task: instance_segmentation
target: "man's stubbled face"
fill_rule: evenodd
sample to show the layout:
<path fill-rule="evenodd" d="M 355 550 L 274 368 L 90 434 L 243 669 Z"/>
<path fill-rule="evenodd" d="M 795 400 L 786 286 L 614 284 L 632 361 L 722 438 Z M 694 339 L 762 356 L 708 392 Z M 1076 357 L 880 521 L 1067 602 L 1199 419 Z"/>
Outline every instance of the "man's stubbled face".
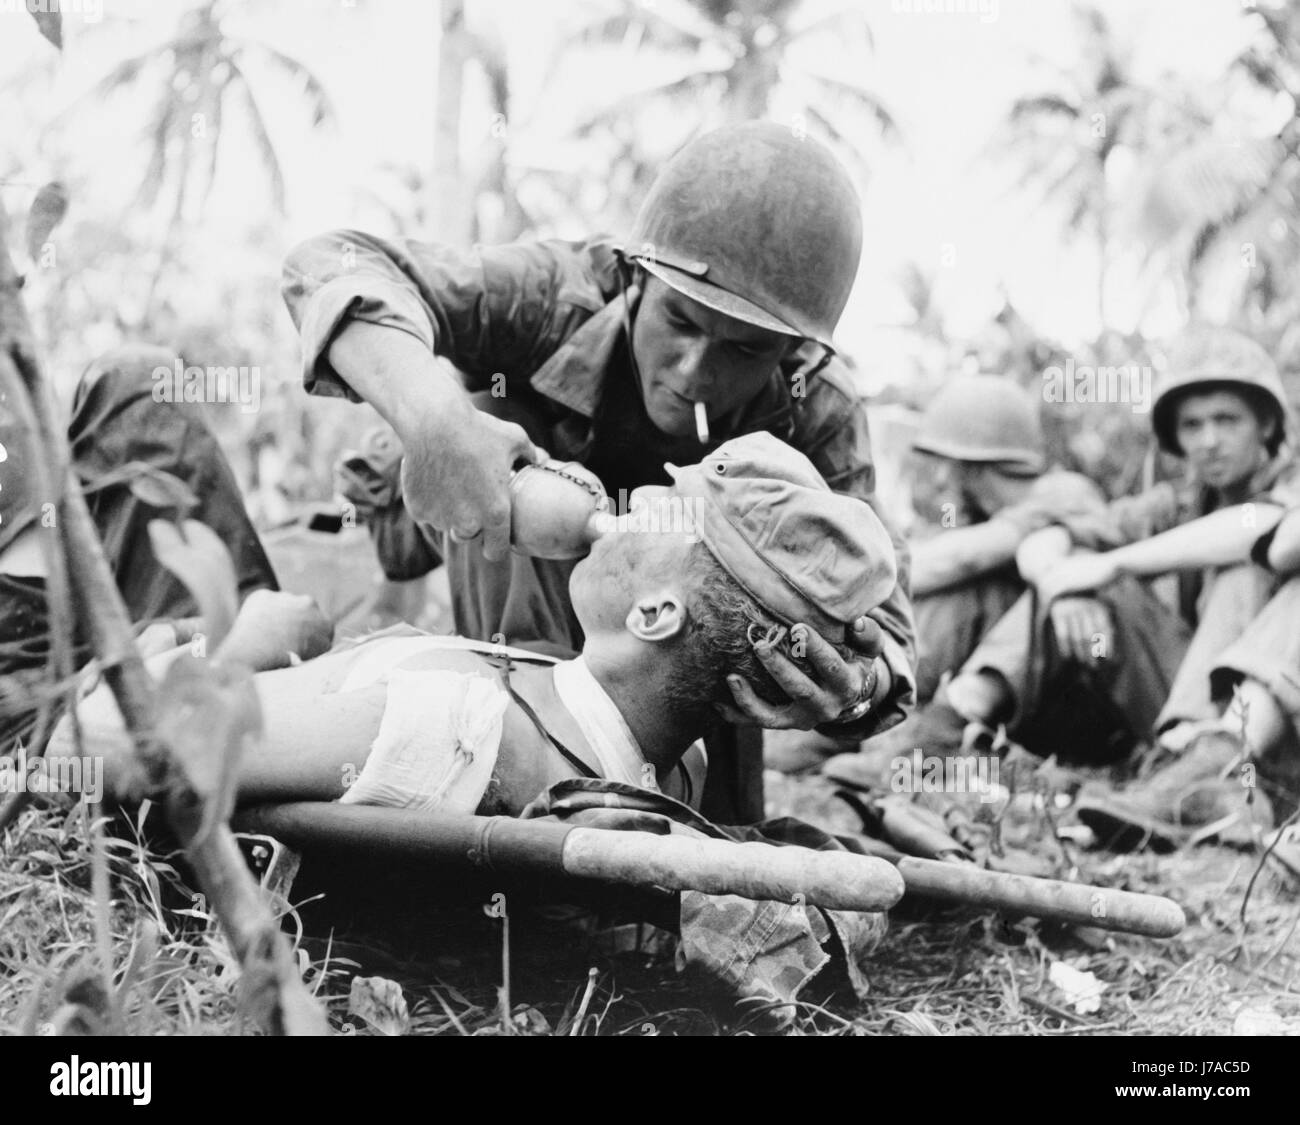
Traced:
<path fill-rule="evenodd" d="M 769 381 L 782 359 L 800 343 L 796 338 L 745 323 L 711 309 L 674 290 L 658 278 L 647 274 L 632 330 L 632 345 L 640 378 L 642 398 L 651 421 L 660 431 L 678 438 L 696 433 L 694 403 L 704 401 L 710 422 L 730 413 L 757 395 Z"/>
<path fill-rule="evenodd" d="M 1229 389 L 1201 394 L 1188 394 L 1178 403 L 1175 418 L 1175 437 L 1197 480 L 1211 488 L 1230 491 L 1244 485 L 1265 461 L 1267 456 L 1265 427 L 1245 397 Z"/>

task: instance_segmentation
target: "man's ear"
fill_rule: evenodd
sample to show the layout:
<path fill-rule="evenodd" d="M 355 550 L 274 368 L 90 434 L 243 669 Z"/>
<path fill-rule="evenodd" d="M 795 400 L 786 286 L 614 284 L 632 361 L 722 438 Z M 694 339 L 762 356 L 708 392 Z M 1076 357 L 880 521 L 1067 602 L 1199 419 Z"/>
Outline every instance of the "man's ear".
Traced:
<path fill-rule="evenodd" d="M 625 619 L 626 630 L 639 639 L 651 643 L 661 643 L 672 639 L 684 633 L 687 622 L 687 613 L 681 598 L 673 590 L 665 590 L 639 597 Z"/>

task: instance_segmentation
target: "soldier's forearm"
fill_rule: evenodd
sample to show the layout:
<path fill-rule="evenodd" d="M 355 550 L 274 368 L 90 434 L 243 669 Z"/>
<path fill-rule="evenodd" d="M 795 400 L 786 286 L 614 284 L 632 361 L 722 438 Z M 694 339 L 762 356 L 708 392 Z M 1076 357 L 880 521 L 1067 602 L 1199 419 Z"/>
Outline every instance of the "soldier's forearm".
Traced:
<path fill-rule="evenodd" d="M 1009 522 L 992 520 L 975 526 L 946 529 L 912 547 L 911 589 L 914 597 L 933 593 L 1003 566 L 1014 558 L 1019 537 L 1017 529 Z"/>
<path fill-rule="evenodd" d="M 401 330 L 354 320 L 333 340 L 328 353 L 329 362 L 342 378 L 391 425 L 405 443 L 435 420 L 440 424 L 454 423 L 454 419 L 471 414 L 474 409 L 464 388 L 421 341 Z"/>
<path fill-rule="evenodd" d="M 1157 535 L 1116 549 L 1110 555 L 1121 573 L 1142 577 L 1164 574 L 1172 571 L 1231 565 L 1249 561 L 1252 547 L 1261 535 L 1271 529 L 1282 516 L 1282 508 L 1271 504 L 1255 503 L 1226 508 Z"/>

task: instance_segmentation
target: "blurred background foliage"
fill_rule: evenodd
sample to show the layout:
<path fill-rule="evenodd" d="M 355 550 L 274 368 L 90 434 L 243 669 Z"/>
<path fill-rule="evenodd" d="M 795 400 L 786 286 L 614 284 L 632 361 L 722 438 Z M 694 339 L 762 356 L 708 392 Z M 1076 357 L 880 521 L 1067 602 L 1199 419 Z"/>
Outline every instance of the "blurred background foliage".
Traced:
<path fill-rule="evenodd" d="M 884 90 L 875 27 L 896 16 L 886 4 L 780 0 L 595 0 L 569 5 L 520 82 L 519 32 L 504 1 L 444 0 L 426 8 L 375 0 L 125 5 L 107 0 L 102 22 L 66 20 L 64 70 L 26 26 L 32 45 L 0 75 L 15 141 L 0 147 L 0 180 L 14 209 L 51 177 L 67 183 L 73 207 L 45 257 L 28 269 L 33 308 L 64 388 L 94 354 L 128 337 L 172 345 L 189 363 L 258 366 L 264 374 L 261 409 L 214 408 L 213 417 L 262 526 L 288 521 L 305 501 L 330 497 L 334 459 L 367 424 L 358 408 L 301 393 L 294 335 L 277 293 L 281 258 L 297 238 L 332 225 L 466 244 L 626 230 L 657 167 L 690 136 L 723 122 L 769 117 L 829 143 L 864 186 L 877 162 L 907 157 L 911 98 L 938 87 L 957 97 L 964 77 L 933 74 Z M 1001 371 L 1036 393 L 1050 364 L 1159 364 L 1161 340 L 1147 335 L 1148 307 L 1173 307 L 1175 323 L 1203 316 L 1238 323 L 1272 349 L 1294 391 L 1300 366 L 1300 0 L 1260 2 L 1237 11 L 1242 46 L 1209 82 L 1170 70 L 1154 77 L 1134 64 L 1135 45 L 1102 9 L 1073 4 L 1066 62 L 1026 57 L 1016 93 L 980 148 L 978 170 L 1071 252 L 1081 246 L 1095 265 L 1080 292 L 1089 328 L 1058 341 L 1024 311 L 1025 287 L 993 285 L 981 325 L 953 329 L 942 254 L 921 254 L 889 270 L 889 348 L 858 344 L 875 310 L 852 305 L 843 327 L 885 460 L 881 489 L 894 487 L 912 413 L 955 370 Z M 1114 496 L 1164 471 L 1149 450 L 1147 416 L 1124 407 L 1043 403 L 1054 459 L 1093 475 Z M 423 37 L 412 97 L 362 98 L 392 63 L 383 36 Z M 869 236 L 862 273 L 880 272 Z"/>

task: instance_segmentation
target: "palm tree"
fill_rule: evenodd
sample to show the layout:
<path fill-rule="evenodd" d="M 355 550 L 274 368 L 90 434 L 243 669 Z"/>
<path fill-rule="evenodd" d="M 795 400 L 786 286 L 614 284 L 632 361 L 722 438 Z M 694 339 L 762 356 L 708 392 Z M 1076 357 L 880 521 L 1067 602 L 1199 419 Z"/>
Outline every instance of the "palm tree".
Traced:
<path fill-rule="evenodd" d="M 467 26 L 463 0 L 441 0 L 437 101 L 433 145 L 431 222 L 433 236 L 452 244 L 510 241 L 532 224 L 521 205 L 508 170 L 506 121 L 510 108 L 510 88 L 505 47 L 496 35 Z M 467 77 L 476 69 L 484 81 L 489 114 L 481 129 L 480 158 L 472 168 L 462 167 L 461 132 L 464 116 L 462 105 Z M 413 164 L 401 173 L 413 188 L 423 188 L 425 177 Z"/>
<path fill-rule="evenodd" d="M 868 58 L 873 46 L 869 25 L 856 5 L 813 19 L 801 19 L 802 0 L 617 0 L 613 11 L 572 33 L 551 65 L 554 72 L 569 62 L 574 48 L 621 48 L 628 52 L 655 51 L 678 63 L 677 73 L 665 81 L 609 101 L 579 123 L 576 134 L 586 139 L 597 135 L 608 147 L 608 166 L 624 170 L 627 182 L 612 187 L 610 217 L 621 203 L 641 198 L 664 154 L 645 151 L 641 122 L 654 113 L 671 119 L 674 149 L 703 128 L 725 123 L 766 118 L 777 114 L 827 141 L 854 165 L 861 169 L 863 126 L 884 139 L 898 139 L 897 123 L 883 101 L 867 87 L 807 64 L 799 57 L 823 44 L 833 44 L 837 57 Z"/>
<path fill-rule="evenodd" d="M 1060 88 L 1016 99 L 1010 110 L 1003 142 L 1024 170 L 1026 182 L 1036 188 L 1043 201 L 1063 206 L 1066 226 L 1073 231 L 1090 233 L 1098 249 L 1097 306 L 1101 325 L 1106 325 L 1106 275 L 1110 257 L 1112 201 L 1107 182 L 1108 165 L 1116 149 L 1140 133 L 1140 124 L 1155 95 L 1132 81 L 1130 55 L 1115 39 L 1107 21 L 1095 8 L 1075 7 L 1082 40 L 1076 67 L 1060 75 Z"/>
<path fill-rule="evenodd" d="M 96 84 L 87 98 L 101 102 L 120 91 L 151 81 L 157 90 L 156 105 L 147 128 L 150 152 L 138 201 L 148 209 L 170 195 L 171 204 L 163 235 L 160 259 L 146 302 L 146 315 L 171 252 L 188 203 L 196 197 L 201 212 L 215 184 L 220 143 L 232 109 L 239 111 L 244 126 L 253 140 L 276 214 L 284 214 L 285 180 L 282 165 L 255 93 L 262 75 L 273 75 L 295 86 L 304 100 L 312 127 L 334 124 L 334 109 L 319 79 L 298 60 L 264 43 L 228 34 L 222 24 L 227 0 L 206 0 L 183 15 L 176 33 L 164 43 L 125 60 Z"/>
<path fill-rule="evenodd" d="M 1257 21 L 1256 38 L 1231 65 L 1224 83 L 1211 91 L 1213 103 L 1203 96 L 1195 112 L 1187 114 L 1188 127 L 1171 136 L 1153 161 L 1140 195 L 1144 224 L 1167 247 L 1166 256 L 1185 288 L 1189 310 L 1194 314 L 1200 290 L 1224 264 L 1241 283 L 1242 304 L 1259 319 L 1284 297 L 1296 303 L 1300 289 L 1293 280 L 1300 256 L 1300 232 L 1295 221 L 1300 195 L 1300 4 L 1293 1 L 1281 7 L 1251 9 L 1244 17 Z M 1243 85 L 1263 95 L 1276 124 L 1266 130 L 1242 119 L 1234 135 L 1225 128 L 1222 106 Z"/>

